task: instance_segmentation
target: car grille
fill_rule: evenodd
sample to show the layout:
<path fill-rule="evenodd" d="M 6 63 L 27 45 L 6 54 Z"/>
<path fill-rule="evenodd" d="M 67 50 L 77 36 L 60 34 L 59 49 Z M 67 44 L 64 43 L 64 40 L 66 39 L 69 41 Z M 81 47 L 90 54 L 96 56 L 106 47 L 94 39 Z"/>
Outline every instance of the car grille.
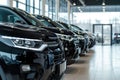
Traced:
<path fill-rule="evenodd" d="M 55 63 L 59 63 L 60 62 L 64 59 L 64 55 L 62 54 L 57 54 L 59 55 L 54 55 L 54 59 Z"/>
<path fill-rule="evenodd" d="M 51 41 L 53 42 L 44 42 L 49 45 L 47 46 L 50 48 L 55 48 L 59 46 L 59 44 L 55 41 Z"/>
<path fill-rule="evenodd" d="M 79 47 L 79 42 L 80 44 L 79 40 L 74 40 L 74 43 L 76 47 Z"/>
<path fill-rule="evenodd" d="M 52 41 L 50 42 L 46 42 L 44 43 L 48 44 L 48 49 L 49 47 L 50 51 L 51 49 L 54 55 L 54 61 L 55 63 L 59 63 L 63 60 L 65 56 L 64 57 L 64 52 L 62 48 L 63 47 L 61 43 L 61 42 L 56 41 Z"/>

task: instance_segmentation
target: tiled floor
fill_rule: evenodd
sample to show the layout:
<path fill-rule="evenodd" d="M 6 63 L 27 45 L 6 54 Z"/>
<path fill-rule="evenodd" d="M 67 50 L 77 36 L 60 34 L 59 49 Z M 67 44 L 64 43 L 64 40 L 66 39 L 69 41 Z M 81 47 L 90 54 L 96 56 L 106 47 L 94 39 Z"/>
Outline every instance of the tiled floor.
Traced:
<path fill-rule="evenodd" d="M 74 64 L 67 67 L 67 70 L 65 75 L 65 79 L 63 80 L 120 80 L 120 46 L 118 45 L 115 45 L 111 46 L 96 46 L 90 50 L 90 52 L 86 55 L 88 56 L 82 57 L 81 57 L 79 61 Z"/>

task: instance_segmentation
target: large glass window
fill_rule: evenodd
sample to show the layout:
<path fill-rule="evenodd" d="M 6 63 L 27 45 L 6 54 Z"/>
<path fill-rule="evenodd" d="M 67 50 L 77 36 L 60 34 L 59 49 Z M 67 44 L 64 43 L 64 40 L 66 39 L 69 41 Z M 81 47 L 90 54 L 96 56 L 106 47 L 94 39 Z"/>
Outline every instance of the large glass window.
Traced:
<path fill-rule="evenodd" d="M 30 6 L 34 7 L 33 6 L 33 0 L 30 0 Z"/>
<path fill-rule="evenodd" d="M 34 11 L 35 14 L 39 14 L 39 9 L 35 9 L 35 13 Z"/>
<path fill-rule="evenodd" d="M 13 7 L 16 7 L 17 6 L 17 2 L 15 1 L 13 1 Z"/>
<path fill-rule="evenodd" d="M 119 28 L 120 22 L 119 24 L 120 20 L 119 16 L 120 18 L 120 12 L 89 12 L 91 13 L 87 12 L 78 13 L 80 12 L 74 12 L 73 17 L 74 15 L 73 20 L 73 24 L 77 25 L 82 28 L 85 29 L 87 29 L 92 32 L 93 30 L 93 24 L 112 24 L 113 28 L 113 33 L 118 32 L 120 32 L 120 26 Z"/>
<path fill-rule="evenodd" d="M 18 6 L 19 9 L 26 10 L 26 8 L 25 4 L 19 3 Z"/>
<path fill-rule="evenodd" d="M 35 8 L 38 8 L 39 10 L 39 0 L 34 0 L 35 2 Z"/>
<path fill-rule="evenodd" d="M 26 11 L 32 14 L 41 14 L 41 7 L 42 3 L 41 5 L 41 0 L 14 0 L 13 3 L 13 7 L 16 7 Z"/>
<path fill-rule="evenodd" d="M 16 7 L 23 10 L 26 10 L 26 0 L 14 0 L 13 3 L 13 7 Z"/>
<path fill-rule="evenodd" d="M 0 0 L 0 5 L 7 5 L 7 0 Z"/>
<path fill-rule="evenodd" d="M 26 0 L 19 0 L 17 1 L 21 2 L 25 4 L 26 2 Z"/>
<path fill-rule="evenodd" d="M 54 20 L 56 15 L 55 12 L 55 6 L 56 2 L 55 4 L 56 1 L 54 0 L 46 0 L 46 3 L 45 7 L 46 7 L 45 11 L 45 15 L 49 17 Z"/>
<path fill-rule="evenodd" d="M 30 7 L 30 13 L 33 14 L 33 7 Z"/>
<path fill-rule="evenodd" d="M 59 20 L 67 23 L 68 22 L 68 18 L 67 5 L 67 0 L 60 0 L 60 7 Z"/>

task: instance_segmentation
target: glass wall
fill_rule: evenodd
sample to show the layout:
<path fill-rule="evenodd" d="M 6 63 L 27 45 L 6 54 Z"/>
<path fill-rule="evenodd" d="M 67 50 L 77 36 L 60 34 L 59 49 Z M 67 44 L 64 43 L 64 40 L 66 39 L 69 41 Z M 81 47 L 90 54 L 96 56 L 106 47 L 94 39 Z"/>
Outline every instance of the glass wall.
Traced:
<path fill-rule="evenodd" d="M 32 14 L 41 14 L 41 0 L 14 0 L 13 3 L 13 7 L 16 7 L 26 11 Z"/>
<path fill-rule="evenodd" d="M 79 26 L 80 27 L 84 29 L 86 29 L 91 32 L 93 32 L 93 24 L 112 24 L 112 36 L 111 34 L 112 38 L 112 43 L 120 43 L 120 12 L 82 12 L 76 13 L 74 12 L 73 22 L 74 24 Z M 102 27 L 104 28 L 104 32 L 107 32 L 109 29 L 109 27 L 105 26 L 106 27 Z M 99 28 L 98 30 L 100 30 Z"/>
<path fill-rule="evenodd" d="M 55 15 L 55 10 L 56 0 L 46 0 L 46 6 L 45 4 L 46 9 L 45 7 L 46 12 L 45 10 L 45 15 L 54 20 L 55 20 L 56 14 Z"/>
<path fill-rule="evenodd" d="M 13 7 L 16 7 L 26 11 L 32 14 L 40 14 L 41 16 L 42 12 L 42 0 L 13 0 Z M 68 5 L 67 0 L 59 0 L 59 5 L 58 20 L 60 21 L 68 23 Z M 45 16 L 47 16 L 52 19 L 55 20 L 56 20 L 56 10 L 55 12 L 56 8 L 56 0 L 45 0 Z M 70 18 L 71 24 L 72 22 L 72 13 L 71 11 Z"/>
<path fill-rule="evenodd" d="M 113 32 L 120 32 L 120 22 L 119 24 L 120 20 L 120 17 L 119 19 L 120 15 L 120 12 L 89 12 L 91 13 L 86 12 L 85 14 L 85 12 L 79 13 L 75 13 L 74 11 L 73 16 L 74 16 L 73 19 L 73 23 L 85 29 L 87 29 L 92 32 L 93 23 L 94 24 L 112 24 L 113 28 Z"/>
<path fill-rule="evenodd" d="M 42 14 L 42 0 L 13 0 L 13 7 L 16 7 L 26 11 L 32 14 Z M 45 16 L 47 16 L 54 20 L 56 20 L 56 13 L 55 8 L 56 4 L 56 0 L 45 0 Z M 59 0 L 60 4 L 59 2 L 59 13 L 58 11 L 59 17 L 58 18 L 59 20 L 64 22 L 68 22 L 68 19 L 67 6 L 68 8 L 67 4 L 68 6 L 67 0 Z"/>
<path fill-rule="evenodd" d="M 0 5 L 7 5 L 7 0 L 0 0 Z"/>
<path fill-rule="evenodd" d="M 58 17 L 59 20 L 67 23 L 68 22 L 68 18 L 67 7 L 68 3 L 67 5 L 67 0 L 60 0 L 60 5 L 59 18 Z"/>

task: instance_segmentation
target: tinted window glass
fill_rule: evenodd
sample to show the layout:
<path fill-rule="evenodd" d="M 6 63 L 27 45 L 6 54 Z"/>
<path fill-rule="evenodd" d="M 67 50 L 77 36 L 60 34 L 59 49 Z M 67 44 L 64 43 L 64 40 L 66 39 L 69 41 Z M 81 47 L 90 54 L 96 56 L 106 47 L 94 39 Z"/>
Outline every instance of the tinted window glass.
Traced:
<path fill-rule="evenodd" d="M 32 15 L 20 9 L 17 9 L 15 8 L 15 9 L 19 14 L 21 14 L 21 16 L 23 16 L 28 22 L 30 22 L 28 23 L 29 25 L 33 25 L 33 26 L 44 26 L 44 25 L 42 25 L 42 23 L 39 22 L 39 20 L 35 18 L 34 16 L 32 16 Z M 30 24 L 29 23 L 30 23 Z"/>
<path fill-rule="evenodd" d="M 65 26 L 63 26 L 60 24 L 54 21 L 53 24 L 60 28 L 66 29 L 63 27 Z"/>
<path fill-rule="evenodd" d="M 71 29 L 76 31 L 80 31 L 78 30 L 83 31 L 82 29 L 77 26 L 73 25 L 71 25 Z"/>
<path fill-rule="evenodd" d="M 61 24 L 65 27 L 63 28 L 69 29 L 69 28 L 68 24 L 63 23 L 59 23 Z"/>
<path fill-rule="evenodd" d="M 46 20 L 41 18 L 41 19 L 38 20 L 45 26 L 52 27 L 53 27 L 53 25 L 49 23 L 50 22 Z"/>
<path fill-rule="evenodd" d="M 20 17 L 11 11 L 7 9 L 4 9 L 0 8 L 0 22 L 4 22 L 15 23 L 19 20 L 19 21 L 23 21 Z"/>
<path fill-rule="evenodd" d="M 37 20 L 38 18 L 39 20 L 44 26 L 50 27 L 54 27 L 56 26 L 52 24 L 52 20 L 39 16 L 37 16 Z"/>

